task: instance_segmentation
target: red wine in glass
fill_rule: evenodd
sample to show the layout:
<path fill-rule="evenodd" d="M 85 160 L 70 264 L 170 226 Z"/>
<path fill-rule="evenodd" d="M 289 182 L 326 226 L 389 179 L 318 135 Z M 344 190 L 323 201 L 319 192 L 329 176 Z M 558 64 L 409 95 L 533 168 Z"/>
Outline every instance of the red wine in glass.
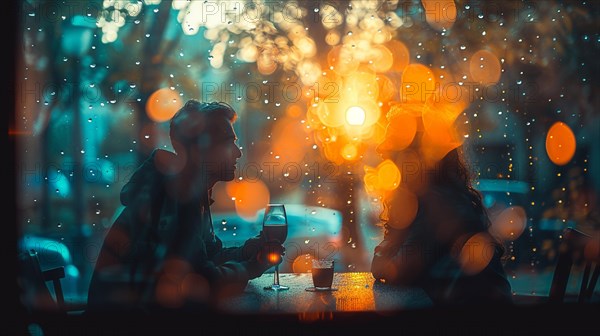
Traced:
<path fill-rule="evenodd" d="M 283 244 L 287 237 L 288 227 L 287 218 L 284 204 L 269 204 L 265 210 L 265 213 L 263 219 L 263 233 L 267 241 L 271 243 Z M 290 287 L 280 285 L 279 280 L 278 263 L 275 267 L 273 285 L 264 288 L 270 290 L 286 290 Z"/>

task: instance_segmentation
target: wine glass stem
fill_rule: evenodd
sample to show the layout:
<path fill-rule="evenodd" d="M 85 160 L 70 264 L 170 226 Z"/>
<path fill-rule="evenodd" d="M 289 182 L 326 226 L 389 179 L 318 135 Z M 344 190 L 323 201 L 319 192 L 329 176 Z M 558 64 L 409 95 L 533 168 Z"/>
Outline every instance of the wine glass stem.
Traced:
<path fill-rule="evenodd" d="M 279 280 L 278 265 L 275 266 L 274 277 L 274 285 L 279 285 Z"/>

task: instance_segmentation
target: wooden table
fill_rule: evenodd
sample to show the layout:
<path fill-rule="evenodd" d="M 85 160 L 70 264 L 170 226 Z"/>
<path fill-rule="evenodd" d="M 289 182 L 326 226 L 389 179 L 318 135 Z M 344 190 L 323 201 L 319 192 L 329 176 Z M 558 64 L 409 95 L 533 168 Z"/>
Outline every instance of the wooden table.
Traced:
<path fill-rule="evenodd" d="M 273 273 L 265 273 L 260 277 L 250 281 L 242 295 L 222 302 L 220 309 L 224 312 L 234 314 L 258 313 L 262 314 L 317 313 L 356 312 L 382 312 L 433 307 L 433 303 L 424 291 L 419 288 L 403 288 L 386 285 L 375 281 L 370 272 L 334 273 L 333 287 L 338 289 L 334 291 L 318 292 L 305 291 L 307 287 L 312 287 L 312 277 L 310 273 L 280 273 L 280 284 L 291 287 L 289 290 L 279 291 L 266 290 L 263 288 L 273 283 Z"/>

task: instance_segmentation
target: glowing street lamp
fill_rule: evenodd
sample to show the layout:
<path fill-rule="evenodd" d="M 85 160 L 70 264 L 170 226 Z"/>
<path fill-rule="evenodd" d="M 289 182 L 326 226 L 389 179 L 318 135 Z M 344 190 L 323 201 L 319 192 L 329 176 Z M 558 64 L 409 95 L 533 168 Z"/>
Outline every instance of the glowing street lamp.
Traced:
<path fill-rule="evenodd" d="M 346 122 L 351 126 L 360 126 L 364 125 L 366 117 L 366 113 L 364 109 L 362 107 L 358 106 L 352 106 L 347 109 L 346 114 Z"/>

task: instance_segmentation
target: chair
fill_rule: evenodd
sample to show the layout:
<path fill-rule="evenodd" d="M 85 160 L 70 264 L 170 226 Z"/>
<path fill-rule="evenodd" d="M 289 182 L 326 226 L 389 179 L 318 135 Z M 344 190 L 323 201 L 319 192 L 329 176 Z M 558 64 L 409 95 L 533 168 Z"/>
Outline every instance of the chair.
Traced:
<path fill-rule="evenodd" d="M 22 304 L 24 304 L 26 309 L 30 311 L 50 311 L 62 313 L 66 313 L 71 310 L 80 310 L 82 307 L 66 307 L 62 287 L 60 279 L 65 278 L 65 273 L 64 266 L 58 267 L 43 271 L 41 268 L 37 252 L 32 249 L 19 253 L 19 262 L 20 270 L 18 278 Z M 52 281 L 54 292 L 54 299 L 46 283 Z"/>
<path fill-rule="evenodd" d="M 584 269 L 579 294 L 576 300 L 580 303 L 585 303 L 590 301 L 593 294 L 596 283 L 600 274 L 600 267 L 599 263 L 600 257 L 597 249 L 600 245 L 595 246 L 590 244 L 599 243 L 599 242 L 594 242 L 591 236 L 575 229 L 571 228 L 567 228 L 564 233 L 564 237 L 559 247 L 557 259 L 557 264 L 554 272 L 548 299 L 548 303 L 560 303 L 565 301 L 565 296 L 567 285 L 573 265 L 578 265 L 583 263 Z"/>

